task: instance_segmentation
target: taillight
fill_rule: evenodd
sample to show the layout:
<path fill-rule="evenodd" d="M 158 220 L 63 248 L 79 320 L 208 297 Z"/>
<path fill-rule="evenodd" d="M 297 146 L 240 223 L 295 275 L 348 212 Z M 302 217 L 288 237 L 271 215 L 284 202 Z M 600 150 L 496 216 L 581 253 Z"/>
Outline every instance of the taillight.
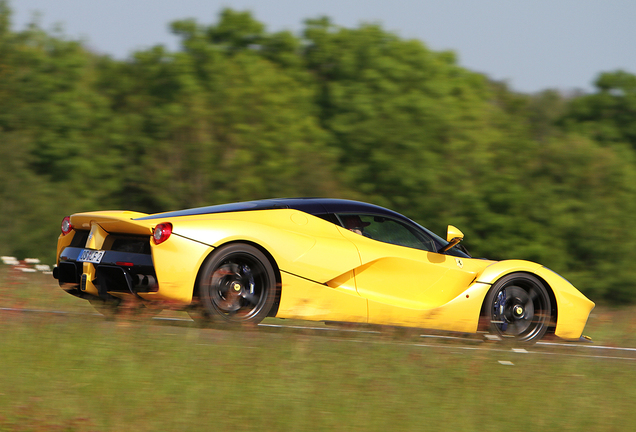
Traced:
<path fill-rule="evenodd" d="M 73 227 L 70 221 L 70 216 L 66 216 L 63 220 L 61 224 L 61 230 L 63 235 L 67 235 L 69 233 L 73 230 Z"/>
<path fill-rule="evenodd" d="M 153 240 L 156 245 L 160 244 L 167 240 L 170 236 L 172 232 L 172 223 L 161 223 L 155 227 L 153 234 Z"/>

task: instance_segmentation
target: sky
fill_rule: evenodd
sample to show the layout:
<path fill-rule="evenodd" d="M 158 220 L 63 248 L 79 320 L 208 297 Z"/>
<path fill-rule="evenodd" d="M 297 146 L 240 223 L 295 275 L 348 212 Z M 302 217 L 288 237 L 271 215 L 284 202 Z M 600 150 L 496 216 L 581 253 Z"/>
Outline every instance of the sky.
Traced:
<path fill-rule="evenodd" d="M 363 23 L 375 23 L 404 39 L 419 39 L 434 51 L 453 50 L 457 55 L 459 64 L 473 71 L 486 74 L 493 80 L 504 81 L 515 91 L 532 93 L 552 88 L 565 92 L 577 90 L 592 92 L 598 73 L 620 69 L 636 74 L 636 0 L 323 0 L 317 1 L 283 0 L 8 0 L 12 13 L 13 31 L 23 30 L 37 16 L 38 25 L 48 31 L 59 25 L 68 39 L 81 39 L 90 50 L 125 60 L 135 51 L 161 44 L 173 51 L 179 49 L 179 39 L 169 32 L 169 22 L 192 17 L 202 24 L 209 25 L 217 22 L 219 13 L 225 6 L 239 11 L 249 10 L 258 21 L 264 23 L 268 32 L 288 30 L 300 35 L 305 19 L 327 16 L 337 25 L 353 29 Z"/>

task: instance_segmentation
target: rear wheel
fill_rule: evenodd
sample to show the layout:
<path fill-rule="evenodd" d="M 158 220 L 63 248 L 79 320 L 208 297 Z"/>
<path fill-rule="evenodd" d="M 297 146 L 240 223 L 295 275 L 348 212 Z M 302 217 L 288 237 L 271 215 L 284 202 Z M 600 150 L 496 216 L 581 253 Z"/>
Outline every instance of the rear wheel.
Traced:
<path fill-rule="evenodd" d="M 203 267 L 198 287 L 201 304 L 206 315 L 214 321 L 230 323 L 258 323 L 267 316 L 275 302 L 277 287 L 275 275 L 272 266 L 266 256 L 256 248 L 245 244 L 233 244 L 222 247 L 215 251 Z"/>
<path fill-rule="evenodd" d="M 495 283 L 487 295 L 485 303 L 486 311 L 486 316 L 489 320 L 491 333 L 510 340 L 525 342 L 535 342 L 544 336 L 550 324 L 551 316 L 551 303 L 549 294 L 544 284 L 539 280 L 531 275 L 518 273 L 506 276 Z"/>

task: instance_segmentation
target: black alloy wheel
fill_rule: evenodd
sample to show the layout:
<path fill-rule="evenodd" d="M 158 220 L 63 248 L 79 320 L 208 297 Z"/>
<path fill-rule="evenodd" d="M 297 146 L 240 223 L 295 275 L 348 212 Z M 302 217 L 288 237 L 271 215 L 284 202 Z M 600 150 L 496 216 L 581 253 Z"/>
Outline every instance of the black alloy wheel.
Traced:
<path fill-rule="evenodd" d="M 266 256 L 256 248 L 246 244 L 232 244 L 217 249 L 205 263 L 201 273 L 198 286 L 200 299 L 205 315 L 215 321 L 230 323 L 259 323 L 268 315 L 273 306 L 277 296 L 277 284 L 273 268 Z"/>
<path fill-rule="evenodd" d="M 535 277 L 528 274 L 515 273 L 504 277 L 495 283 L 487 295 L 485 303 L 486 315 L 490 323 L 490 332 L 502 338 L 520 342 L 536 342 L 544 336 L 551 323 L 551 303 L 549 294 L 544 284 Z"/>

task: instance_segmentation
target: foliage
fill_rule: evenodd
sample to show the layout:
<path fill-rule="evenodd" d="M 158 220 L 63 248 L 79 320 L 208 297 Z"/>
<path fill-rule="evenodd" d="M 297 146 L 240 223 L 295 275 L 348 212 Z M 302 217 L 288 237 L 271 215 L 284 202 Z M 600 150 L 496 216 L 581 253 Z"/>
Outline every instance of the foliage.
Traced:
<path fill-rule="evenodd" d="M 596 81 L 597 92 L 593 94 L 582 96 L 571 101 L 568 112 L 561 122 L 566 129 L 576 131 L 591 137 L 602 144 L 626 143 L 636 150 L 636 82 L 636 75 L 619 70 L 612 72 L 602 73 Z"/>
<path fill-rule="evenodd" d="M 302 36 L 283 31 L 271 33 L 248 12 L 221 10 L 218 22 L 206 26 L 189 19 L 172 23 L 172 31 L 181 38 L 181 49 L 173 53 L 160 46 L 138 52 L 124 61 L 94 54 L 78 42 L 45 32 L 35 24 L 20 32 L 11 31 L 9 4 L 0 0 L 0 219 L 6 228 L 0 234 L 1 253 L 52 259 L 58 221 L 71 212 L 113 208 L 150 212 L 275 196 L 330 196 L 360 199 L 391 207 L 442 234 L 447 224 L 459 225 L 466 234 L 466 245 L 474 255 L 496 259 L 515 258 L 539 261 L 562 273 L 595 301 L 636 302 L 635 226 L 636 76 L 621 70 L 599 75 L 596 93 L 565 96 L 552 90 L 533 95 L 513 93 L 504 85 L 458 65 L 453 52 L 435 52 L 419 41 L 403 39 L 375 25 L 364 24 L 352 29 L 335 26 L 327 17 L 307 20 Z"/>

